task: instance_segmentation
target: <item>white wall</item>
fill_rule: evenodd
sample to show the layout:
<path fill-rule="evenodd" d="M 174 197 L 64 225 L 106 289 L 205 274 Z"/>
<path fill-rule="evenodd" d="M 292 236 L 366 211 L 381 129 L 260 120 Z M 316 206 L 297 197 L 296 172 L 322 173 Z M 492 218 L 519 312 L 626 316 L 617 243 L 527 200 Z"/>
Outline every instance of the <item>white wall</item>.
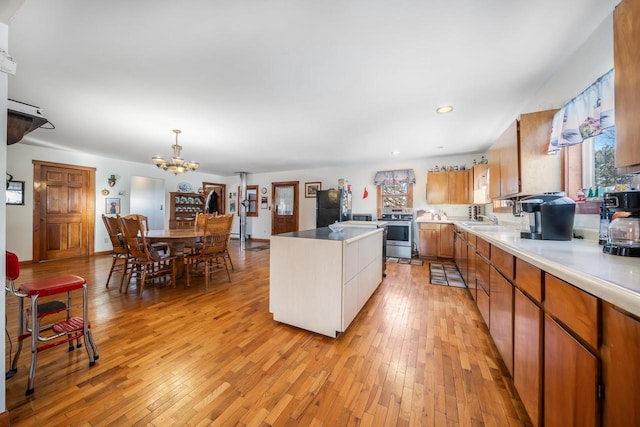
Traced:
<path fill-rule="evenodd" d="M 7 248 L 17 254 L 21 260 L 32 260 L 33 198 L 33 160 L 70 164 L 96 168 L 96 181 L 95 252 L 108 251 L 112 249 L 101 216 L 105 211 L 105 198 L 117 197 L 121 199 L 121 215 L 129 214 L 129 201 L 131 181 L 131 176 L 144 176 L 165 179 L 166 202 L 169 206 L 169 192 L 176 191 L 179 182 L 189 182 L 196 189 L 202 186 L 202 181 L 217 182 L 225 182 L 225 177 L 195 172 L 177 176 L 157 168 L 150 161 L 148 165 L 106 158 L 78 152 L 56 150 L 18 143 L 7 147 L 8 170 L 13 175 L 15 180 L 25 181 L 25 206 L 7 206 Z M 109 187 L 107 181 L 111 174 L 116 175 L 117 181 L 115 187 Z M 101 189 L 108 189 L 110 193 L 107 197 L 101 194 Z M 165 226 L 168 227 L 168 211 L 165 211 Z"/>

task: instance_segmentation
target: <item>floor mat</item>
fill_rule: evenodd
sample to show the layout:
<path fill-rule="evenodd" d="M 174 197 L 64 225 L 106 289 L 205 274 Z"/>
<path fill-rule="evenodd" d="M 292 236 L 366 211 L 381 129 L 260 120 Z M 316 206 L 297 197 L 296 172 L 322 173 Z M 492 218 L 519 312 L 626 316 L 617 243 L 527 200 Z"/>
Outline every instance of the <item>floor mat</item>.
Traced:
<path fill-rule="evenodd" d="M 246 248 L 246 250 L 253 251 L 260 251 L 269 249 L 271 247 L 268 245 L 261 245 L 263 246 L 258 246 L 250 247 Z"/>
<path fill-rule="evenodd" d="M 386 262 L 389 263 L 409 264 L 410 265 L 422 266 L 424 263 L 424 261 L 420 259 L 411 259 L 403 258 L 391 257 L 387 257 Z"/>
<path fill-rule="evenodd" d="M 455 265 L 446 265 L 435 263 L 430 263 L 430 283 L 436 285 L 456 287 L 464 288 L 466 286 Z"/>

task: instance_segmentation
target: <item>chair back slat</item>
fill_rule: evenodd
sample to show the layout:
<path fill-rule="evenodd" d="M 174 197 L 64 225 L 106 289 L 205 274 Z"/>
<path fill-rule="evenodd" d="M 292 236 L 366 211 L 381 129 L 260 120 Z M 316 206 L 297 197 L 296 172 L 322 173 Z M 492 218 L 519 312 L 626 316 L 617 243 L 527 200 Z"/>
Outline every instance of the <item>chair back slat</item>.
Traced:
<path fill-rule="evenodd" d="M 122 254 L 127 253 L 127 249 L 122 234 L 120 230 L 120 225 L 119 216 L 107 216 L 103 214 L 102 218 L 108 233 L 108 235 L 112 245 L 114 253 Z"/>
<path fill-rule="evenodd" d="M 136 218 L 121 217 L 119 218 L 123 239 L 127 246 L 129 252 L 132 257 L 138 260 L 144 260 L 151 261 L 151 257 L 145 237 L 145 230 L 142 221 Z"/>

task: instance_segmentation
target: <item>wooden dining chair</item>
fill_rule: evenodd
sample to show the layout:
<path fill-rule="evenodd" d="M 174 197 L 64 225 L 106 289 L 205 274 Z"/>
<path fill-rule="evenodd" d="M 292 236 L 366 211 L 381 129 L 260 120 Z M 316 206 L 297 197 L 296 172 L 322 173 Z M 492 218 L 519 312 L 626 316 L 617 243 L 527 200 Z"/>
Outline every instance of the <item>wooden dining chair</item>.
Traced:
<path fill-rule="evenodd" d="M 226 223 L 227 219 L 220 216 L 205 219 L 204 232 L 201 243 L 202 245 L 197 252 L 185 255 L 185 260 L 187 280 L 187 286 L 191 285 L 190 279 L 192 274 L 197 273 L 202 273 L 205 277 L 205 290 L 208 290 L 209 279 L 214 272 L 218 271 L 225 270 L 230 283 L 231 279 L 225 255 L 229 239 L 229 235 Z"/>
<path fill-rule="evenodd" d="M 108 233 L 108 235 L 112 245 L 112 254 L 113 260 L 106 283 L 108 289 L 110 280 L 114 271 L 121 271 L 122 273 L 119 290 L 122 292 L 123 283 L 128 274 L 130 266 L 129 258 L 129 252 L 120 232 L 120 223 L 119 216 L 108 216 L 103 214 L 102 218 Z"/>
<path fill-rule="evenodd" d="M 144 215 L 140 214 L 130 214 L 123 217 L 130 219 L 137 219 L 141 221 L 144 227 L 144 232 L 149 231 L 149 224 L 148 217 Z M 157 251 L 167 254 L 169 245 L 165 242 L 156 242 L 152 243 L 152 247 Z"/>
<path fill-rule="evenodd" d="M 226 231 L 228 234 L 228 238 L 227 245 L 225 249 L 225 256 L 226 258 L 229 262 L 231 266 L 231 269 L 234 270 L 234 266 L 230 256 L 228 248 L 229 246 L 230 241 L 234 215 L 233 213 L 227 213 L 219 216 L 225 217 L 224 223 L 226 227 Z"/>
<path fill-rule="evenodd" d="M 141 297 L 146 283 L 160 279 L 166 283 L 168 279 L 174 288 L 176 281 L 176 257 L 165 254 L 160 254 L 152 250 L 146 240 L 144 226 L 140 219 L 120 217 L 120 228 L 130 256 L 131 266 L 125 289 L 127 293 L 131 280 L 135 273 L 138 292 L 138 296 Z"/>

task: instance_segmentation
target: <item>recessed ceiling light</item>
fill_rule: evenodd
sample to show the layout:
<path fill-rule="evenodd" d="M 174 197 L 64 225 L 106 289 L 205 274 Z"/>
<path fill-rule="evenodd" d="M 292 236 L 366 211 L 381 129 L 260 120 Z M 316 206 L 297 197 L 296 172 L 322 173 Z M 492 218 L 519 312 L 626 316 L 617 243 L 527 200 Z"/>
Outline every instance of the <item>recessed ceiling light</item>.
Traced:
<path fill-rule="evenodd" d="M 391 154 L 392 156 L 396 156 L 400 154 L 400 152 L 396 150 L 392 151 Z"/>
<path fill-rule="evenodd" d="M 436 109 L 436 112 L 440 114 L 444 114 L 453 111 L 453 107 L 451 106 L 441 106 Z"/>

